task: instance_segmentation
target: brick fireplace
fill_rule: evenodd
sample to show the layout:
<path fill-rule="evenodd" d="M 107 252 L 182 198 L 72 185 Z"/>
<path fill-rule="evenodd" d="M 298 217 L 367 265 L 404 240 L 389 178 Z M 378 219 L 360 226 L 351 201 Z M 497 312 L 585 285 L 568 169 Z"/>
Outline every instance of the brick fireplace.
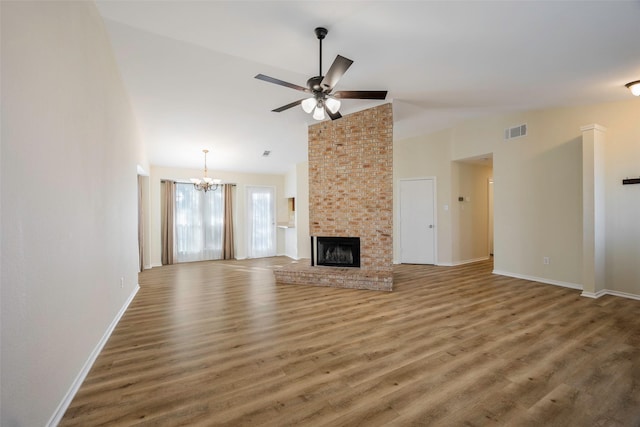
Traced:
<path fill-rule="evenodd" d="M 304 263 L 293 264 L 275 271 L 276 280 L 281 283 L 290 283 L 391 291 L 393 283 L 392 273 L 393 183 L 392 179 L 393 167 L 393 117 L 391 103 L 345 116 L 335 121 L 326 121 L 310 126 L 308 132 L 310 237 L 359 238 L 359 267 L 321 266 Z"/>

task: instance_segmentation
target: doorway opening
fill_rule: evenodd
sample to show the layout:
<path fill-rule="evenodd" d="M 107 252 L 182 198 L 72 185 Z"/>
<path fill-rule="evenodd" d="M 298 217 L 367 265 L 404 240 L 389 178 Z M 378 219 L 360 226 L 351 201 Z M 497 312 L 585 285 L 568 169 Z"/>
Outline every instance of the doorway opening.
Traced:
<path fill-rule="evenodd" d="M 493 153 L 488 153 L 483 155 L 459 160 L 452 162 L 452 200 L 453 206 L 451 210 L 452 236 L 452 256 L 454 265 L 479 261 L 489 259 L 493 254 L 494 231 L 493 222 Z"/>

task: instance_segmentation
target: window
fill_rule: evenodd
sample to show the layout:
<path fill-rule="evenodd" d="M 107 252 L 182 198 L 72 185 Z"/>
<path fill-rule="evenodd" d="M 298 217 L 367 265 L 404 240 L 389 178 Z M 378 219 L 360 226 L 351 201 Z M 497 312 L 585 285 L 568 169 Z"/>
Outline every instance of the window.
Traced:
<path fill-rule="evenodd" d="M 192 184 L 176 183 L 175 232 L 176 262 L 185 262 L 218 259 L 222 259 L 223 216 L 224 216 L 222 191 L 221 187 L 214 191 L 205 192 L 196 190 Z"/>

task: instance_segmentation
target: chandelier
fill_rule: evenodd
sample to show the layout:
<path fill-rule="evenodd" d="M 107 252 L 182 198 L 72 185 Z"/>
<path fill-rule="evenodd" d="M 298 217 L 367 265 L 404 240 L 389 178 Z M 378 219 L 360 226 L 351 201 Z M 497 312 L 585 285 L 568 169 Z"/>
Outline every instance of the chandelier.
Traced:
<path fill-rule="evenodd" d="M 206 192 L 209 191 L 215 191 L 219 187 L 221 183 L 221 179 L 213 179 L 207 176 L 207 169 L 206 156 L 209 150 L 205 149 L 201 151 L 203 151 L 205 160 L 204 161 L 204 174 L 203 178 L 191 178 L 190 180 L 193 184 L 195 189 Z"/>

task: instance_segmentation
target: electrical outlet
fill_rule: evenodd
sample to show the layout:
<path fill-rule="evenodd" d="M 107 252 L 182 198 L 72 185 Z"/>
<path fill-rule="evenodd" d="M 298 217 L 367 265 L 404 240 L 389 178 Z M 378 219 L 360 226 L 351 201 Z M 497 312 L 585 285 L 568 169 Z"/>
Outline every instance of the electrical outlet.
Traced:
<path fill-rule="evenodd" d="M 549 265 L 550 263 L 550 258 L 548 257 L 543 257 L 543 264 L 545 265 Z"/>
<path fill-rule="evenodd" d="M 121 277 L 120 280 L 120 284 L 122 289 L 124 286 L 124 277 Z"/>

